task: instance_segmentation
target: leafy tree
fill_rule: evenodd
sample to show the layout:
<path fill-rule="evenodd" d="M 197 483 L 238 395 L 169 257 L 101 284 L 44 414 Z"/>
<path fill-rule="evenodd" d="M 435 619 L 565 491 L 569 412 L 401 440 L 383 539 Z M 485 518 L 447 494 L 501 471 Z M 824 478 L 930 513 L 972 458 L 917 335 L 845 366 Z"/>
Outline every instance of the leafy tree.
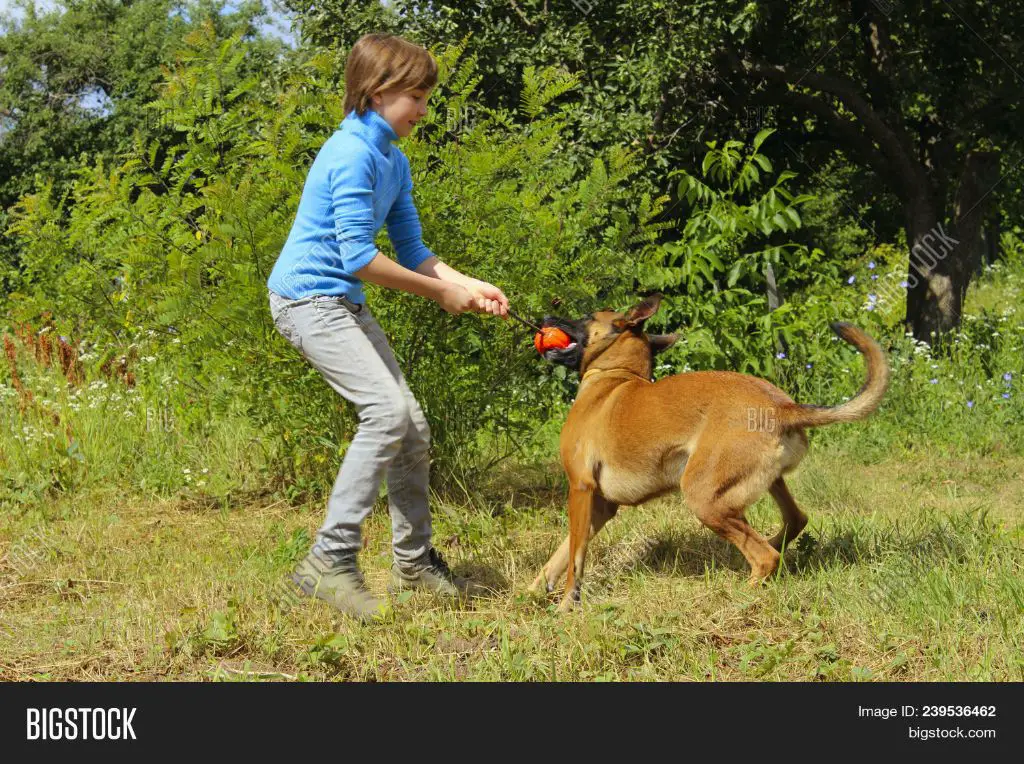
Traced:
<path fill-rule="evenodd" d="M 580 0 L 561 4 L 540 0 L 430 0 L 397 0 L 386 7 L 372 0 L 327 0 L 314 8 L 288 0 L 312 44 L 347 47 L 364 32 L 379 29 L 405 34 L 421 42 L 471 34 L 470 45 L 488 79 L 479 96 L 489 105 L 516 103 L 516 82 L 504 73 L 524 63 L 558 65 L 582 77 L 572 110 L 579 140 L 572 148 L 582 159 L 605 142 L 638 145 L 646 154 L 645 189 L 657 194 L 667 170 L 700 162 L 705 140 L 751 135 L 769 121 L 779 133 L 764 149 L 776 164 L 794 166 L 806 180 L 827 184 L 826 167 L 850 179 L 841 199 L 832 194 L 832 219 L 886 237 L 901 228 L 911 255 L 906 321 L 917 337 L 927 339 L 958 324 L 965 290 L 981 259 L 981 230 L 997 214 L 999 190 L 1008 195 L 1022 184 L 1019 113 L 1024 62 L 1020 39 L 1010 31 L 1022 27 L 1024 11 L 1019 3 L 990 4 L 975 0 L 926 1 L 848 0 L 795 4 L 772 0 L 690 0 L 681 4 L 652 0 Z M 682 201 L 673 196 L 665 210 L 670 215 Z M 1010 214 L 1019 216 L 1022 205 L 1014 200 Z M 859 170 L 855 178 L 846 169 L 852 162 Z"/>
<path fill-rule="evenodd" d="M 691 207 L 680 239 L 654 251 L 641 268 L 641 282 L 645 288 L 671 292 L 677 296 L 649 321 L 652 328 L 686 329 L 683 341 L 664 353 L 662 360 L 702 369 L 719 368 L 763 375 L 772 372 L 775 349 L 784 354 L 797 329 L 820 329 L 827 323 L 822 319 L 819 326 L 809 325 L 807 312 L 773 300 L 776 271 L 779 285 L 817 283 L 837 275 L 834 267 L 823 261 L 822 252 L 793 241 L 791 235 L 803 225 L 799 209 L 814 197 L 792 193 L 787 186 L 796 174 L 785 170 L 772 179 L 773 168 L 769 159 L 759 151 L 772 130 L 763 130 L 747 148 L 741 141 L 710 142 L 698 177 L 680 168 L 671 175 L 680 177 L 678 193 Z"/>
<path fill-rule="evenodd" d="M 707 21 L 710 36 L 717 40 L 717 92 L 732 104 L 773 106 L 784 130 L 812 132 L 870 170 L 900 204 L 910 257 L 906 322 L 917 338 L 926 340 L 959 324 L 967 286 L 980 261 L 980 229 L 996 203 L 999 180 L 1018 163 L 1021 153 L 1018 113 L 1022 104 L 1021 74 L 1024 70 L 1024 43 L 1010 32 L 1024 25 L 1024 6 L 975 2 L 884 2 L 865 0 L 795 4 L 774 1 L 750 2 L 733 1 L 718 4 L 718 12 Z"/>
<path fill-rule="evenodd" d="M 243 64 L 248 47 L 239 34 L 222 41 L 210 24 L 187 35 L 181 64 L 173 67 L 155 107 L 177 137 L 172 140 L 137 137 L 135 147 L 120 165 L 83 168 L 67 200 L 46 189 L 19 202 L 13 228 L 27 260 L 12 301 L 17 319 L 33 319 L 50 310 L 65 331 L 164 359 L 164 366 L 183 386 L 166 390 L 179 409 L 178 419 L 201 428 L 213 413 L 232 407 L 265 426 L 300 474 L 315 458 L 334 460 L 350 439 L 356 419 L 350 406 L 340 418 L 337 397 L 274 331 L 266 304 L 266 277 L 287 236 L 308 166 L 318 147 L 343 118 L 342 90 L 325 87 L 337 76 L 338 57 L 325 53 L 290 70 L 280 92 L 268 97 Z M 414 171 L 415 193 L 428 246 L 454 267 L 501 285 L 522 314 L 539 316 L 558 298 L 568 311 L 591 309 L 596 300 L 623 301 L 637 274 L 636 265 L 653 247 L 663 198 L 634 198 L 628 182 L 638 169 L 635 153 L 613 146 L 595 158 L 584 174 L 563 153 L 567 117 L 557 101 L 576 87 L 576 79 L 552 68 L 523 70 L 523 101 L 517 113 L 487 109 L 464 112 L 479 81 L 475 60 L 458 44 L 438 53 L 442 81 L 430 116 L 403 145 Z M 440 484 L 467 478 L 458 470 L 518 452 L 536 424 L 536 415 L 572 395 L 549 366 L 537 361 L 529 334 L 513 323 L 469 315 L 452 317 L 422 298 L 367 285 L 368 297 L 430 419 Z M 625 213 L 627 202 L 642 211 L 639 216 Z M 378 244 L 387 253 L 391 247 L 383 232 Z"/>
<path fill-rule="evenodd" d="M 245 65 L 267 73 L 286 50 L 279 40 L 259 38 L 256 23 L 267 15 L 260 0 L 248 0 L 229 13 L 223 0 L 143 0 L 129 3 L 110 0 L 67 0 L 42 13 L 32 1 L 19 0 L 23 16 L 19 21 L 12 14 L 0 20 L 0 293 L 8 291 L 11 275 L 22 267 L 14 244 L 4 233 L 8 223 L 7 208 L 46 179 L 53 181 L 56 194 L 66 191 L 77 168 L 103 158 L 108 163 L 131 146 L 134 134 L 155 135 L 162 130 L 154 113 L 147 108 L 187 33 L 208 19 L 222 38 L 238 33 L 251 42 L 252 51 Z"/>

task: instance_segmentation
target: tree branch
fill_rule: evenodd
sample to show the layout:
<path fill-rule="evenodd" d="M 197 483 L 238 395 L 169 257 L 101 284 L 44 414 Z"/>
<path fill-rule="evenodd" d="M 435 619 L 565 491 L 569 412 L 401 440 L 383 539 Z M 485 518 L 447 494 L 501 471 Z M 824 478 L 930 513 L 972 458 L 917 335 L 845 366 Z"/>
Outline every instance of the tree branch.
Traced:
<path fill-rule="evenodd" d="M 821 121 L 829 134 L 844 144 L 879 175 L 897 183 L 898 179 L 893 172 L 893 167 L 866 134 L 857 128 L 856 123 L 843 117 L 828 103 L 823 99 L 789 90 L 775 89 L 754 96 L 754 100 L 764 104 L 786 102 L 799 109 L 809 112 Z"/>
<path fill-rule="evenodd" d="M 887 19 L 883 14 L 879 14 L 873 0 L 852 0 L 851 10 L 859 27 L 866 63 L 865 72 L 868 83 L 868 90 L 874 107 L 889 117 L 899 117 L 899 113 L 892 110 L 892 98 L 893 90 L 891 79 L 893 72 L 893 55 Z"/>
<path fill-rule="evenodd" d="M 519 16 L 530 31 L 534 31 L 536 26 L 532 23 L 521 9 L 515 0 L 510 0 L 512 7 Z"/>
<path fill-rule="evenodd" d="M 732 63 L 749 76 L 788 87 L 804 87 L 833 95 L 860 121 L 866 132 L 879 147 L 881 152 L 897 173 L 888 175 L 899 179 L 899 186 L 905 196 L 909 197 L 918 192 L 920 185 L 927 185 L 927 178 L 922 168 L 906 150 L 910 143 L 899 135 L 866 101 L 851 82 L 828 75 L 811 72 L 800 74 L 788 67 L 743 59 Z M 807 107 L 812 101 L 800 100 Z M 805 95 L 805 99 L 815 98 Z"/>

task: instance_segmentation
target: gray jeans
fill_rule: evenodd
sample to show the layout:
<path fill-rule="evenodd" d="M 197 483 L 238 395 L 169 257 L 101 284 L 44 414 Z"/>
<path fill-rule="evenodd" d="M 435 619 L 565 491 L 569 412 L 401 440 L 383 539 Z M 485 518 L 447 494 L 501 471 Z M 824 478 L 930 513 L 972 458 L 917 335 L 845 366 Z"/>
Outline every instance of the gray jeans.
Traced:
<path fill-rule="evenodd" d="M 270 309 L 276 329 L 320 372 L 330 386 L 341 396 L 355 405 L 360 423 L 344 457 L 327 504 L 327 515 L 313 547 L 321 558 L 332 559 L 361 550 L 361 526 L 377 499 L 382 481 L 386 476 L 395 560 L 408 564 L 428 551 L 431 537 L 431 519 L 428 504 L 430 431 L 425 416 L 409 388 L 383 332 L 366 304 L 358 305 L 342 297 L 313 296 L 292 301 L 268 289 Z"/>

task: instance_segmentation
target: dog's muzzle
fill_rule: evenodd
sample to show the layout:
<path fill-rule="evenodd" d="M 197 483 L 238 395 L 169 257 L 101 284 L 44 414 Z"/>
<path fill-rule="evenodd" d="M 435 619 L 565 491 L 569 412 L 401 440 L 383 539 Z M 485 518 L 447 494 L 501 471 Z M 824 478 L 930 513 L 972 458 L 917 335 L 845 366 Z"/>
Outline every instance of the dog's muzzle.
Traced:
<path fill-rule="evenodd" d="M 586 342 L 586 331 L 579 323 L 553 316 L 545 316 L 541 324 L 542 328 L 555 327 L 565 332 L 569 337 L 571 341 L 570 345 L 563 349 L 549 349 L 543 353 L 543 357 L 552 362 L 561 364 L 575 369 L 579 368 L 582 358 L 582 352 Z"/>

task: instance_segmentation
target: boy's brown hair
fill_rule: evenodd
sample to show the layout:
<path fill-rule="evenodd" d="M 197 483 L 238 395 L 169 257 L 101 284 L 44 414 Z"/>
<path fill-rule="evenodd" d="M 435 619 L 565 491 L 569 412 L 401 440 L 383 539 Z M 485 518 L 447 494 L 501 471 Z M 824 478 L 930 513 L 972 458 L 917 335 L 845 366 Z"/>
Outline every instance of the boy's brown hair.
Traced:
<path fill-rule="evenodd" d="M 428 90 L 434 87 L 437 81 L 437 64 L 429 51 L 396 35 L 375 33 L 365 35 L 356 42 L 349 54 L 346 63 L 344 109 L 347 116 L 354 108 L 361 117 L 372 104 L 371 96 L 382 91 L 397 89 L 403 92 L 420 88 Z"/>

